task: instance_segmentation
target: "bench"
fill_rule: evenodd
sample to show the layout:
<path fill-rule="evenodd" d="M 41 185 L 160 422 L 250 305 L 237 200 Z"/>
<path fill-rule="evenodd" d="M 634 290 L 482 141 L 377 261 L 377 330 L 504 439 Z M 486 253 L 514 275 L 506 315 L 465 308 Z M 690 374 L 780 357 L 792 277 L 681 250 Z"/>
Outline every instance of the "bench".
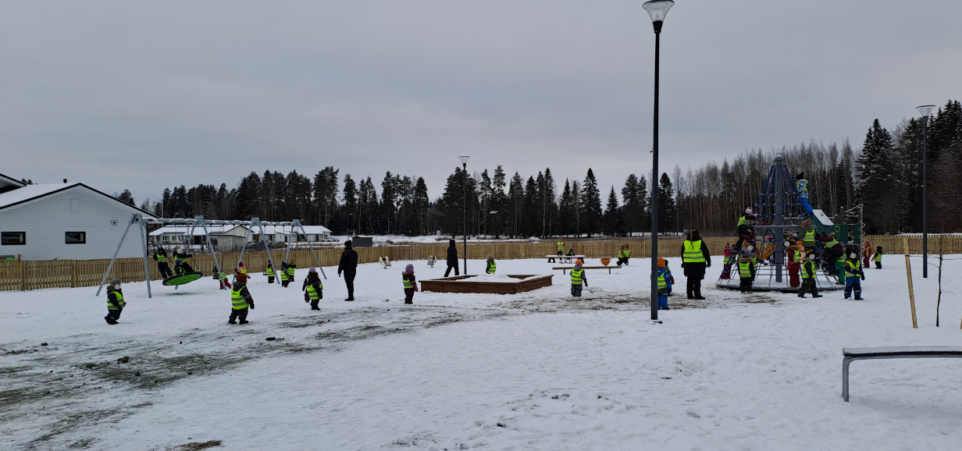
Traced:
<path fill-rule="evenodd" d="M 849 402 L 849 365 L 856 360 L 883 359 L 908 358 L 962 358 L 962 347 L 936 346 L 907 346 L 903 347 L 848 348 L 843 348 L 842 396 L 845 402 Z"/>
<path fill-rule="evenodd" d="M 620 266 L 582 266 L 582 269 L 588 270 L 591 269 L 605 269 L 609 270 L 610 275 L 612 269 L 620 269 Z M 565 271 L 573 269 L 573 267 L 553 267 L 552 270 L 562 270 L 564 275 L 567 272 Z"/>
<path fill-rule="evenodd" d="M 576 259 L 581 259 L 583 260 L 587 257 L 583 255 L 564 255 L 560 256 L 555 254 L 556 255 L 547 255 L 548 263 L 555 263 L 555 259 L 559 259 L 563 262 L 571 263 Z"/>

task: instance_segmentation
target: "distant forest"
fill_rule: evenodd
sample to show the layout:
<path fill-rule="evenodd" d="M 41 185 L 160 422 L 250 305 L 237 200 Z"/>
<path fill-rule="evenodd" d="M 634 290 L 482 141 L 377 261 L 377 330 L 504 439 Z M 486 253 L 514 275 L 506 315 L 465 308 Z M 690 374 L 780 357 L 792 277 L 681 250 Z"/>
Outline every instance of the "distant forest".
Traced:
<path fill-rule="evenodd" d="M 731 234 L 743 209 L 755 203 L 775 155 L 782 155 L 793 174 L 803 172 L 809 181 L 810 204 L 834 217 L 840 210 L 862 205 L 868 233 L 921 232 L 923 121 L 915 118 L 904 121 L 892 129 L 883 128 L 877 119 L 869 126 L 861 150 L 854 150 L 848 141 L 826 145 L 814 142 L 767 151 L 753 150 L 721 163 L 709 162 L 698 168 L 679 168 L 659 176 L 659 229 L 674 232 L 695 228 L 709 234 Z M 461 234 L 464 178 L 460 167 L 448 176 L 443 194 L 431 201 L 424 178 L 388 173 L 376 183 L 370 176 L 357 179 L 333 167 L 326 167 L 312 177 L 293 171 L 285 175 L 279 172 L 250 173 L 234 188 L 225 184 L 165 189 L 160 201 L 144 201 L 139 208 L 164 217 L 191 217 L 199 214 L 212 219 L 248 219 L 255 216 L 267 221 L 285 221 L 298 217 L 306 224 L 321 224 L 338 234 L 432 234 L 439 230 L 445 235 Z M 651 182 L 644 175 L 628 174 L 623 186 L 602 192 L 590 167 L 583 180 L 565 180 L 560 190 L 549 168 L 525 179 L 517 171 L 509 177 L 500 164 L 493 170 L 466 175 L 468 233 L 505 237 L 554 236 L 558 235 L 623 236 L 650 231 Z M 930 232 L 962 232 L 962 106 L 959 101 L 948 101 L 928 122 L 928 187 Z M 137 205 L 128 190 L 114 196 L 133 205 Z"/>

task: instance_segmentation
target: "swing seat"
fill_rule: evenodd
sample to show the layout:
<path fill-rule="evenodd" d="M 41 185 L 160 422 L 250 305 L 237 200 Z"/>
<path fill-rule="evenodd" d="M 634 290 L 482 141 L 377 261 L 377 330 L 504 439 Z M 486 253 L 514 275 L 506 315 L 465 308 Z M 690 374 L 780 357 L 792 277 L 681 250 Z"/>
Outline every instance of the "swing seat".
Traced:
<path fill-rule="evenodd" d="M 168 278 L 164 279 L 162 283 L 165 286 L 177 286 L 186 284 L 197 280 L 203 277 L 203 274 L 199 272 L 192 272 L 190 273 L 178 274 Z"/>

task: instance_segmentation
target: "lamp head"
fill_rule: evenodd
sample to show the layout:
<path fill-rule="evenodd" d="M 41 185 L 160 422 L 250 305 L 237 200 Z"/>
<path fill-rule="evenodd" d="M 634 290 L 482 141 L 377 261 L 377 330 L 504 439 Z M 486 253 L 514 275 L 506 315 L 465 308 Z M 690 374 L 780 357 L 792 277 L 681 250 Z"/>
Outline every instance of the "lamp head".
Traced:
<path fill-rule="evenodd" d="M 470 157 L 465 155 L 459 157 L 463 165 L 467 166 L 466 165 Z"/>
<path fill-rule="evenodd" d="M 668 11 L 674 4 L 674 0 L 649 0 L 642 5 L 648 12 L 651 18 L 656 33 L 660 33 L 663 23 Z"/>
<path fill-rule="evenodd" d="M 916 108 L 919 112 L 921 116 L 926 118 L 932 115 L 937 106 L 933 105 L 923 105 Z"/>

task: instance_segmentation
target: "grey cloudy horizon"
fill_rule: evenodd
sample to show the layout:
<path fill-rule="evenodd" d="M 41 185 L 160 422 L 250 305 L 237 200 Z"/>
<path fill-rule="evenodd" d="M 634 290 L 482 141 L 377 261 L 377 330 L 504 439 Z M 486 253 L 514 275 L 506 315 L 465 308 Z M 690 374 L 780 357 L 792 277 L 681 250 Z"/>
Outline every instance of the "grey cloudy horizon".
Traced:
<path fill-rule="evenodd" d="M 340 168 L 340 174 L 380 181 L 386 172 L 425 178 L 431 199 L 437 198 L 463 154 L 471 155 L 469 171 L 493 170 L 499 165 L 526 178 L 550 167 L 560 189 L 566 179 L 583 180 L 588 167 L 594 169 L 604 196 L 613 184 L 618 195 L 628 174 L 649 175 L 651 170 L 654 34 L 642 0 L 594 2 L 532 0 L 293 1 L 39 2 L 14 0 L 0 3 L 0 173 L 41 183 L 82 182 L 108 193 L 130 189 L 137 201 L 159 198 L 165 187 L 226 183 L 230 189 L 251 172 L 295 170 L 310 177 L 326 166 Z M 874 118 L 890 129 L 916 114 L 914 106 L 962 98 L 962 2 L 924 0 L 915 2 L 867 1 L 676 0 L 662 32 L 660 173 L 730 159 L 747 150 L 849 140 L 857 150 Z"/>

